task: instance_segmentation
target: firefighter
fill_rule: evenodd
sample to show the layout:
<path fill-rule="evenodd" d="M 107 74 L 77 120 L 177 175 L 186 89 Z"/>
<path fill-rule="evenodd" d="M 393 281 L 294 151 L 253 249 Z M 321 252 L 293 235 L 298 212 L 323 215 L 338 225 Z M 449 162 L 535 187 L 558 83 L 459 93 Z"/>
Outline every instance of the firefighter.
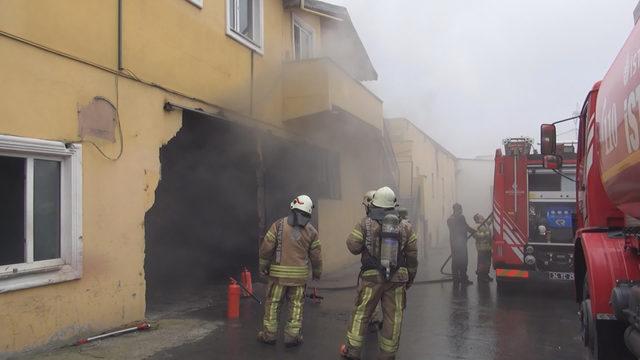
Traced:
<path fill-rule="evenodd" d="M 467 272 L 468 262 L 467 241 L 469 233 L 473 233 L 476 231 L 468 225 L 463 214 L 462 206 L 457 203 L 453 205 L 453 214 L 448 218 L 447 223 L 449 229 L 452 258 L 452 267 L 454 286 L 461 285 L 470 285 L 474 283 L 468 279 Z"/>
<path fill-rule="evenodd" d="M 483 216 L 479 214 L 475 214 L 473 220 L 477 224 L 475 232 L 473 235 L 476 241 L 477 257 L 477 269 L 476 271 L 478 282 L 490 282 L 494 280 L 488 275 L 491 267 L 491 255 L 492 251 L 491 234 Z"/>
<path fill-rule="evenodd" d="M 379 304 L 378 304 L 371 317 L 368 328 L 369 328 L 369 332 L 373 333 L 378 331 L 382 328 L 383 320 L 383 316 L 381 308 Z M 375 190 L 371 190 L 366 192 L 363 198 L 362 204 L 365 208 L 365 213 L 368 217 L 371 206 L 371 202 L 373 199 L 373 195 L 375 194 Z"/>
<path fill-rule="evenodd" d="M 373 201 L 373 195 L 375 194 L 375 190 L 371 190 L 371 191 L 366 192 L 363 198 L 362 206 L 363 205 L 364 206 L 366 215 L 370 214 L 369 213 L 369 211 L 371 204 L 372 199 Z"/>
<path fill-rule="evenodd" d="M 394 192 L 388 186 L 377 190 L 373 198 L 369 215 L 357 223 L 346 241 L 349 251 L 355 255 L 361 255 L 361 268 L 356 302 L 346 334 L 346 344 L 341 345 L 340 354 L 346 359 L 359 359 L 369 321 L 378 303 L 381 303 L 384 321 L 378 337 L 379 345 L 379 359 L 394 359 L 399 346 L 400 333 L 404 309 L 406 302 L 406 290 L 411 287 L 417 271 L 417 238 L 408 222 L 400 220 L 396 209 L 396 200 Z"/>
<path fill-rule="evenodd" d="M 286 217 L 278 220 L 271 225 L 260 246 L 259 253 L 260 264 L 259 269 L 261 275 L 268 277 L 263 324 L 263 329 L 259 332 L 257 337 L 259 341 L 272 345 L 276 342 L 279 308 L 285 295 L 289 302 L 289 317 L 284 330 L 285 346 L 292 347 L 300 345 L 303 341 L 302 330 L 303 308 L 305 296 L 306 283 L 309 273 L 309 263 L 311 263 L 312 279 L 320 279 L 322 267 L 321 247 L 317 231 L 310 222 L 313 205 L 311 198 L 306 195 L 299 195 L 290 204 L 291 213 Z"/>
<path fill-rule="evenodd" d="M 407 209 L 403 207 L 399 207 L 398 209 L 399 217 L 403 220 L 409 221 L 408 216 L 408 211 Z"/>

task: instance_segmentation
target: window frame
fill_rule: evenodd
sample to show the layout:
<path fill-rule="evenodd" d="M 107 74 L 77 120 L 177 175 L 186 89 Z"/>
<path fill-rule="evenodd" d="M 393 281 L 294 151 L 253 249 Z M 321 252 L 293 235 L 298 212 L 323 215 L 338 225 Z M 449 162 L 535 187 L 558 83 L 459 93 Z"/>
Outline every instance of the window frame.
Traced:
<path fill-rule="evenodd" d="M 239 0 L 226 0 L 226 34 L 230 37 L 254 51 L 262 55 L 264 54 L 264 0 L 251 0 L 255 10 L 256 5 L 258 8 L 257 15 L 254 10 L 253 23 L 254 31 L 258 32 L 257 39 L 251 39 L 245 36 L 232 27 L 232 15 L 234 19 L 233 23 L 238 23 L 237 11 L 235 11 Z"/>
<path fill-rule="evenodd" d="M 82 147 L 79 143 L 66 145 L 61 142 L 4 135 L 0 135 L 0 155 L 26 159 L 25 196 L 26 205 L 25 212 L 25 240 L 27 248 L 25 256 L 26 262 L 16 264 L 0 265 L 0 293 L 64 282 L 81 278 L 82 273 Z M 33 261 L 33 216 L 32 212 L 33 190 L 28 190 L 29 187 L 33 188 L 33 177 L 28 174 L 33 171 L 34 159 L 52 160 L 60 162 L 60 201 L 60 258 L 37 261 Z"/>
<path fill-rule="evenodd" d="M 292 42 L 293 58 L 295 61 L 299 61 L 311 59 L 315 58 L 315 48 L 316 34 L 314 29 L 299 16 L 292 13 Z M 311 43 L 310 54 L 308 58 L 297 58 L 296 53 L 295 28 L 297 26 L 302 30 L 306 32 L 310 35 L 311 39 Z"/>

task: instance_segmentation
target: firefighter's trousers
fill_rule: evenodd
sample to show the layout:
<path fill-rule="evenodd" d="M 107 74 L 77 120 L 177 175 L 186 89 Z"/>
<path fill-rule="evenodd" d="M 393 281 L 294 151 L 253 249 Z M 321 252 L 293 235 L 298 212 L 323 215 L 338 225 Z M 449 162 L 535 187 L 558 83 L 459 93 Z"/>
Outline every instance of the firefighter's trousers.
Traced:
<path fill-rule="evenodd" d="M 289 317 L 285 327 L 285 334 L 293 338 L 299 337 L 301 334 L 303 314 L 303 309 L 305 297 L 305 285 L 292 286 L 280 285 L 276 279 L 269 278 L 265 303 L 263 323 L 263 330 L 268 337 L 275 339 L 277 335 L 278 323 L 278 316 L 280 307 L 285 296 L 287 297 L 289 304 Z"/>
<path fill-rule="evenodd" d="M 488 277 L 491 266 L 491 262 L 492 250 L 478 250 L 477 259 L 477 269 L 476 274 L 480 277 Z"/>
<path fill-rule="evenodd" d="M 405 283 L 382 282 L 382 283 L 369 281 L 362 279 L 358 289 L 358 293 L 354 310 L 347 331 L 346 340 L 349 347 L 354 353 L 360 353 L 371 316 L 375 310 L 378 303 L 381 303 L 383 315 L 383 328 L 378 334 L 378 341 L 380 352 L 379 359 L 394 359 L 399 346 L 400 335 L 404 309 L 406 304 L 406 294 Z"/>

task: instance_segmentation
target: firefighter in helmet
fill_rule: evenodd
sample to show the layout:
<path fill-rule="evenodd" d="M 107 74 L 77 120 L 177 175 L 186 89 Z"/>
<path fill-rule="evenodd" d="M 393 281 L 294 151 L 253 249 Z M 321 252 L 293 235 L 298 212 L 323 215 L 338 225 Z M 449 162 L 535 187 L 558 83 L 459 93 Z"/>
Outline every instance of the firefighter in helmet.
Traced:
<path fill-rule="evenodd" d="M 401 220 L 404 220 L 409 221 L 408 215 L 408 211 L 406 208 L 402 207 L 398 207 L 398 213 Z"/>
<path fill-rule="evenodd" d="M 489 227 L 486 223 L 485 218 L 479 214 L 475 214 L 473 220 L 477 224 L 473 236 L 476 242 L 477 256 L 477 278 L 479 282 L 489 282 L 493 281 L 489 274 L 491 266 L 491 256 L 492 252 L 491 235 Z"/>
<path fill-rule="evenodd" d="M 383 325 L 378 337 L 380 350 L 379 359 L 394 359 L 399 346 L 400 331 L 406 299 L 406 291 L 412 284 L 417 271 L 417 238 L 410 224 L 400 219 L 396 210 L 396 199 L 393 191 L 386 186 L 375 191 L 368 216 L 356 224 L 346 241 L 349 251 L 355 255 L 360 255 L 362 264 L 356 302 L 346 334 L 346 343 L 340 347 L 340 354 L 347 359 L 359 359 L 369 321 L 378 303 L 381 303 L 384 320 Z"/>
<path fill-rule="evenodd" d="M 463 285 L 470 285 L 474 283 L 468 279 L 467 271 L 468 263 L 468 259 L 467 242 L 469 233 L 473 233 L 476 231 L 468 225 L 463 214 L 462 206 L 457 203 L 453 205 L 453 214 L 448 218 L 447 223 L 450 235 L 450 241 L 452 256 L 452 267 L 454 286 Z"/>
<path fill-rule="evenodd" d="M 284 330 L 285 346 L 292 347 L 303 343 L 302 328 L 303 308 L 305 296 L 305 288 L 309 270 L 309 263 L 311 263 L 313 279 L 319 279 L 322 271 L 322 264 L 321 247 L 317 231 L 310 222 L 313 205 L 311 198 L 306 195 L 298 195 L 290 204 L 291 211 L 288 216 L 280 219 L 271 225 L 259 248 L 260 274 L 268 277 L 263 324 L 263 328 L 258 334 L 258 340 L 267 344 L 275 344 L 278 326 L 278 312 L 284 296 L 289 299 L 289 317 Z"/>
<path fill-rule="evenodd" d="M 363 199 L 362 205 L 363 205 L 365 209 L 365 212 L 368 216 L 371 203 L 371 202 L 375 193 L 375 190 L 371 190 L 367 192 L 364 194 Z"/>

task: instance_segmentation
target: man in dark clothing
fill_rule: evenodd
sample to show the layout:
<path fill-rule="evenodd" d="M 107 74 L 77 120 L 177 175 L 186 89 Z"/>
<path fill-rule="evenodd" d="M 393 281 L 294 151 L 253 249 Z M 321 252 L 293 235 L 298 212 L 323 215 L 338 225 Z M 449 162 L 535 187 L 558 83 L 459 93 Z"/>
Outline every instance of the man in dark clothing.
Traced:
<path fill-rule="evenodd" d="M 476 231 L 468 225 L 464 216 L 462 213 L 462 206 L 457 203 L 453 205 L 453 214 L 448 218 L 447 223 L 449 229 L 452 258 L 452 269 L 454 281 L 454 285 L 470 285 L 474 283 L 468 279 L 467 272 L 468 262 L 467 243 L 468 235 L 473 233 Z"/>

